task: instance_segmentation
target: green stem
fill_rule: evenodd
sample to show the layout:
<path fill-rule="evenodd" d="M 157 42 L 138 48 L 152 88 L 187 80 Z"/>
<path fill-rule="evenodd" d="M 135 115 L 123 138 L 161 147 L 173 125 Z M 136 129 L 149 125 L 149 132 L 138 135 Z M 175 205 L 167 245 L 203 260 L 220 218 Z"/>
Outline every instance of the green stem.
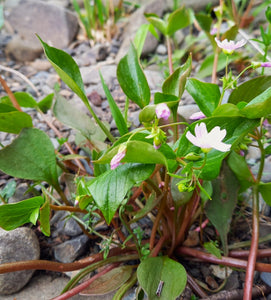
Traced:
<path fill-rule="evenodd" d="M 127 291 L 135 285 L 137 281 L 137 276 L 136 271 L 124 284 L 120 287 L 114 296 L 112 300 L 119 300 L 123 299 L 123 297 Z"/>
<path fill-rule="evenodd" d="M 127 126 L 128 115 L 129 103 L 129 99 L 130 98 L 126 97 L 125 106 L 124 115 L 124 119 L 126 123 Z"/>
<path fill-rule="evenodd" d="M 263 60 L 263 62 L 266 62 L 266 59 L 268 50 L 268 46 L 266 44 L 265 46 Z M 263 66 L 262 68 L 261 75 L 264 75 L 265 68 Z"/>

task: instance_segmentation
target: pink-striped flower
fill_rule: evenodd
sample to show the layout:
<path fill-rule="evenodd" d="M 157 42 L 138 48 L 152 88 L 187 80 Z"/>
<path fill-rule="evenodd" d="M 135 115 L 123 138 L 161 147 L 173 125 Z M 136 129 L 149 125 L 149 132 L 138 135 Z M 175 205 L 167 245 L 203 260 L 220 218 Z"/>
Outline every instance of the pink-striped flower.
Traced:
<path fill-rule="evenodd" d="M 195 136 L 190 133 L 192 132 L 188 132 L 187 131 L 186 136 L 189 141 L 196 146 L 201 148 L 203 152 L 207 153 L 213 148 L 222 152 L 226 152 L 230 150 L 231 146 L 230 144 L 226 144 L 222 142 L 222 141 L 226 135 L 226 131 L 225 129 L 221 130 L 218 126 L 215 127 L 208 133 L 205 123 L 199 123 L 201 124 L 196 124 L 195 129 Z"/>
<path fill-rule="evenodd" d="M 206 118 L 206 117 L 201 111 L 199 112 L 194 113 L 188 118 L 191 120 L 198 120 Z"/>
<path fill-rule="evenodd" d="M 161 119 L 167 120 L 168 120 L 168 119 L 170 115 L 170 110 L 166 104 L 165 103 L 161 103 L 157 105 L 155 111 L 158 119 L 163 118 Z"/>
<path fill-rule="evenodd" d="M 242 40 L 235 43 L 235 42 L 231 40 L 229 41 L 226 39 L 222 40 L 224 41 L 219 41 L 216 37 L 215 40 L 219 48 L 220 47 L 222 49 L 225 54 L 232 54 L 236 49 L 240 48 L 246 44 L 246 42 L 243 38 Z"/>
<path fill-rule="evenodd" d="M 112 159 L 110 163 L 111 170 L 115 169 L 116 168 L 120 165 L 121 160 L 125 157 L 126 153 L 126 145 L 121 145 L 118 152 Z"/>

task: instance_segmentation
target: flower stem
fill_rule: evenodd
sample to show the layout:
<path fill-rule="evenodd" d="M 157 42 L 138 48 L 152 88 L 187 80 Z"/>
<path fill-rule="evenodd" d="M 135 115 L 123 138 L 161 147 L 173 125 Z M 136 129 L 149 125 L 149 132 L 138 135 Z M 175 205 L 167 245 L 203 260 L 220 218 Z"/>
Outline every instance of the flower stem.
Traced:
<path fill-rule="evenodd" d="M 173 72 L 173 67 L 172 56 L 172 52 L 171 41 L 169 36 L 166 36 L 167 49 L 168 55 L 168 60 L 169 70 L 170 76 Z"/>

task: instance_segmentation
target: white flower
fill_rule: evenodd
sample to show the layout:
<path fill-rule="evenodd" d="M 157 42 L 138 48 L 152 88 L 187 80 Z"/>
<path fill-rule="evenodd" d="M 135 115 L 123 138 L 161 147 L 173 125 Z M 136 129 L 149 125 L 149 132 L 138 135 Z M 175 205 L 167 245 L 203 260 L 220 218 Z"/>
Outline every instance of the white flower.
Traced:
<path fill-rule="evenodd" d="M 226 39 L 222 40 L 224 41 L 219 41 L 216 37 L 215 40 L 219 48 L 220 47 L 222 49 L 225 54 L 232 54 L 234 51 L 235 50 L 245 45 L 246 43 L 246 42 L 243 38 L 242 40 L 235 43 L 231 40 L 229 41 Z"/>
<path fill-rule="evenodd" d="M 201 124 L 196 124 L 195 131 L 195 136 L 190 133 L 192 132 L 187 132 L 186 136 L 188 140 L 196 146 L 201 148 L 203 152 L 207 153 L 208 152 L 213 148 L 222 152 L 226 152 L 230 150 L 231 146 L 230 144 L 226 144 L 222 142 L 222 141 L 226 135 L 226 131 L 225 129 L 221 130 L 218 126 L 215 127 L 208 133 L 205 123 L 199 123 Z"/>

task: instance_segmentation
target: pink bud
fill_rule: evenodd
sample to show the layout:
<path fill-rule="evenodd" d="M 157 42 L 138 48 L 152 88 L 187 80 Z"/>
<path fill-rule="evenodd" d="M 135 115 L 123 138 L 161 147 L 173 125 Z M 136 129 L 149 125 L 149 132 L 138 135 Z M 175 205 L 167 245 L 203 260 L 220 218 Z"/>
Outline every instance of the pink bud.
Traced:
<path fill-rule="evenodd" d="M 161 103 L 156 106 L 156 114 L 158 119 L 163 118 L 161 119 L 167 120 L 168 120 L 168 119 L 170 115 L 170 110 L 166 104 L 165 103 Z"/>

